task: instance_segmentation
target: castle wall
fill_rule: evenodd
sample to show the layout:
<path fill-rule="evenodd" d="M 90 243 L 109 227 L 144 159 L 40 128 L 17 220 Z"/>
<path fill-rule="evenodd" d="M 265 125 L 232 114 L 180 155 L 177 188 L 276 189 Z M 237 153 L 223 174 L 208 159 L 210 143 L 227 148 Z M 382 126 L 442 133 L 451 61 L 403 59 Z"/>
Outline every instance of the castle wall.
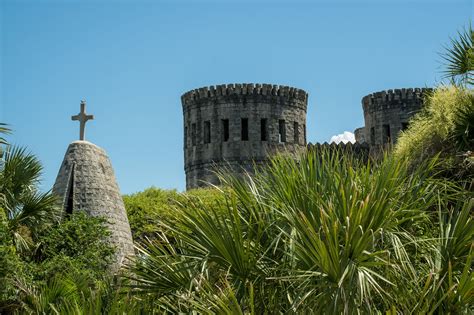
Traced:
<path fill-rule="evenodd" d="M 305 91 L 291 87 L 265 84 L 227 84 L 196 89 L 185 93 L 182 97 L 182 101 L 184 120 L 184 154 L 187 189 L 219 183 L 217 178 L 213 171 L 225 167 L 229 168 L 231 172 L 238 174 L 253 170 L 254 164 L 264 164 L 277 148 L 293 151 L 306 146 L 306 112 L 308 95 Z"/>
<path fill-rule="evenodd" d="M 355 129 L 354 134 L 356 142 L 357 143 L 365 143 L 367 142 L 366 139 L 365 127 L 363 127 Z"/>
<path fill-rule="evenodd" d="M 383 91 L 367 95 L 362 99 L 362 103 L 364 112 L 365 127 L 360 131 L 356 131 L 357 140 L 362 142 L 364 138 L 371 146 L 382 146 L 394 144 L 400 132 L 408 127 L 409 121 L 422 107 L 424 95 L 432 90 L 428 88 L 409 88 L 407 89 L 399 89 Z"/>

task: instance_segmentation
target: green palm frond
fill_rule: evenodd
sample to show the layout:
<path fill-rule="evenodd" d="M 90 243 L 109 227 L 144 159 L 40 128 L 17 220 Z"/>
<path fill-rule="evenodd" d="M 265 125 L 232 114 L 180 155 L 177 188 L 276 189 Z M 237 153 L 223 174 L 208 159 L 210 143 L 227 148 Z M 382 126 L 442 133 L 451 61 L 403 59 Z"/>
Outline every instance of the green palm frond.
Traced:
<path fill-rule="evenodd" d="M 4 159 L 5 159 L 2 172 L 2 181 L 0 184 L 0 192 L 10 195 L 9 205 L 14 206 L 14 200 L 21 200 L 22 196 L 28 192 L 34 190 L 39 181 L 43 168 L 40 162 L 36 156 L 29 152 L 24 148 L 14 146 L 12 147 L 8 147 L 5 153 Z"/>
<path fill-rule="evenodd" d="M 130 275 L 127 276 L 133 283 L 132 287 L 137 294 L 151 294 L 159 296 L 187 290 L 198 272 L 198 259 L 177 252 L 166 236 L 162 234 L 158 236 L 158 240 L 152 241 L 148 240 L 143 244 L 136 245 L 139 254 L 133 263 L 126 267 L 130 271 Z"/>
<path fill-rule="evenodd" d="M 472 85 L 474 84 L 473 78 L 474 70 L 474 31 L 470 25 L 468 29 L 458 32 L 458 38 L 451 38 L 451 46 L 445 48 L 445 53 L 441 55 L 445 61 L 445 66 L 446 68 L 443 72 L 445 78 L 449 78 L 454 82 L 458 81 L 458 83 Z"/>
<path fill-rule="evenodd" d="M 26 296 L 23 300 L 23 307 L 28 313 L 41 314 L 63 314 L 63 310 L 70 307 L 78 298 L 75 283 L 67 277 L 56 277 L 51 279 L 46 283 L 36 288 L 29 289 Z"/>
<path fill-rule="evenodd" d="M 21 226 L 27 227 L 30 232 L 34 233 L 39 230 L 44 229 L 48 226 L 48 223 L 56 222 L 59 218 L 59 214 L 56 207 L 58 199 L 49 192 L 43 193 L 34 192 L 27 195 L 22 198 L 22 205 L 17 205 L 9 211 L 9 226 L 12 230 L 16 230 Z"/>
<path fill-rule="evenodd" d="M 42 166 L 38 159 L 24 148 L 16 147 L 8 147 L 5 155 L 5 159 L 0 174 L 0 206 L 6 213 L 8 220 L 8 227 L 14 238 L 17 249 L 21 251 L 28 249 L 33 242 L 38 232 L 47 228 L 51 223 L 55 222 L 59 219 L 59 215 L 56 198 L 50 192 L 42 193 L 38 191 L 37 187 L 42 171 Z"/>
<path fill-rule="evenodd" d="M 11 133 L 11 129 L 10 129 L 7 127 L 8 125 L 4 123 L 0 123 L 0 134 L 2 134 L 6 135 Z M 7 144 L 7 142 L 5 138 L 1 136 L 0 137 L 0 145 L 3 144 Z"/>
<path fill-rule="evenodd" d="M 457 146 L 461 150 L 474 150 L 474 95 L 469 93 L 469 100 L 464 108 L 462 107 L 459 108 L 455 116 L 453 132 L 453 139 Z"/>

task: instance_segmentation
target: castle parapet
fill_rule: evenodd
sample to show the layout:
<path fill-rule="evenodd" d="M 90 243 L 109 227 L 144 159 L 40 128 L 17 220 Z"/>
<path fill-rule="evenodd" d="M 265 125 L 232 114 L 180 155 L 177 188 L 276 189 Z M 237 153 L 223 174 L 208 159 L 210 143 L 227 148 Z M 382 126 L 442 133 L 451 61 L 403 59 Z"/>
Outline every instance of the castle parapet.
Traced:
<path fill-rule="evenodd" d="M 421 104 L 425 95 L 432 92 L 432 88 L 403 88 L 401 89 L 393 89 L 376 92 L 368 95 L 362 98 L 362 103 L 364 112 L 373 112 L 392 108 L 394 106 L 410 106 L 414 105 L 417 106 Z"/>
<path fill-rule="evenodd" d="M 244 83 L 242 84 L 239 83 L 235 84 L 227 84 L 212 86 L 198 88 L 185 93 L 182 95 L 181 99 L 183 106 L 191 105 L 203 100 L 205 101 L 209 99 L 223 99 L 235 97 L 239 98 L 266 97 L 273 102 L 279 101 L 282 102 L 287 102 L 290 100 L 295 100 L 300 101 L 297 103 L 307 103 L 308 94 L 303 90 L 296 88 L 282 85 L 262 84 Z"/>
<path fill-rule="evenodd" d="M 430 88 L 403 88 L 401 89 L 393 89 L 372 93 L 362 98 L 362 104 L 364 112 L 365 127 L 358 129 L 358 136 L 357 141 L 367 141 L 372 147 L 376 147 L 394 144 L 400 132 L 408 128 L 410 119 L 422 108 L 425 96 L 429 95 L 433 90 Z"/>
<path fill-rule="evenodd" d="M 194 89 L 183 94 L 181 98 L 184 118 L 184 154 L 186 178 L 186 185 L 188 189 L 211 184 L 218 184 L 218 179 L 214 171 L 221 167 L 232 170 L 236 174 L 251 172 L 256 164 L 264 164 L 280 149 L 290 152 L 295 152 L 306 146 L 306 115 L 308 94 L 303 90 L 287 86 L 267 84 L 237 84 L 218 85 Z"/>

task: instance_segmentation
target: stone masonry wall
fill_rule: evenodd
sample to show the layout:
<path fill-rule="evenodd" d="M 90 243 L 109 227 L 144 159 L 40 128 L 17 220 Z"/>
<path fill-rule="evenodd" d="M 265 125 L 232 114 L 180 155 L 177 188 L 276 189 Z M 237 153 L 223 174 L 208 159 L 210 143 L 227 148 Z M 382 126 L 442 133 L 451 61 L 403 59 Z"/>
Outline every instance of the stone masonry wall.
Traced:
<path fill-rule="evenodd" d="M 306 147 L 306 114 L 308 95 L 305 91 L 291 87 L 266 84 L 228 84 L 201 88 L 189 91 L 182 96 L 182 101 L 184 120 L 184 154 L 187 189 L 219 183 L 213 171 L 225 167 L 237 174 L 253 170 L 254 164 L 262 164 L 266 162 L 270 155 L 274 154 L 276 148 L 292 151 Z M 245 136 L 245 124 L 247 124 L 248 137 Z M 265 120 L 263 128 L 261 122 Z"/>
<path fill-rule="evenodd" d="M 67 150 L 53 188 L 53 193 L 60 197 L 62 208 L 67 213 L 74 211 L 85 211 L 88 215 L 105 217 L 109 222 L 109 227 L 111 231 L 111 243 L 117 247 L 116 261 L 111 268 L 116 271 L 124 261 L 125 258 L 133 256 L 134 252 L 132 237 L 130 227 L 121 194 L 115 178 L 114 172 L 109 158 L 103 149 L 87 141 L 75 141 L 70 144 Z"/>

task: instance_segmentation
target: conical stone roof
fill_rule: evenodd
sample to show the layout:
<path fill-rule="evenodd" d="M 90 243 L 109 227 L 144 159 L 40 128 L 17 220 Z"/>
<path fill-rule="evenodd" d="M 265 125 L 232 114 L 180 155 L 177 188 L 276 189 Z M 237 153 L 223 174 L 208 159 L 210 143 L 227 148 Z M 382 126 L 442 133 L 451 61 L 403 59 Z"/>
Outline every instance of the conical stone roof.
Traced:
<path fill-rule="evenodd" d="M 87 141 L 74 141 L 68 147 L 53 188 L 53 193 L 59 196 L 64 212 L 69 213 L 76 211 L 83 211 L 92 216 L 102 216 L 108 220 L 111 233 L 111 244 L 117 247 L 116 262 L 111 268 L 115 271 L 123 264 L 126 258 L 132 256 L 134 252 L 131 231 L 122 197 L 118 186 L 110 160 L 104 150 L 96 145 Z"/>

